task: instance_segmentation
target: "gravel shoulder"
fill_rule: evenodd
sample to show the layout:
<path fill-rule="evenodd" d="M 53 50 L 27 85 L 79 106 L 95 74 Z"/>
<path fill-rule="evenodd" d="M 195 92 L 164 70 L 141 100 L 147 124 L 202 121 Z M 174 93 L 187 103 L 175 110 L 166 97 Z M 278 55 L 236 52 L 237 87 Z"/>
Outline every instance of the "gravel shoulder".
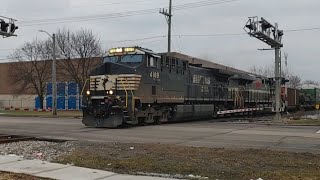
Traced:
<path fill-rule="evenodd" d="M 26 159 L 38 159 L 47 161 L 51 162 L 55 160 L 59 157 L 64 156 L 70 154 L 75 150 L 76 142 L 61 142 L 63 143 L 58 142 L 38 141 L 19 141 L 21 142 L 16 142 L 5 144 L 0 144 L 0 155 L 16 155 L 21 156 Z"/>
<path fill-rule="evenodd" d="M 11 173 L 5 172 L 0 172 L 0 180 L 51 180 L 47 178 L 41 178 L 28 175 L 22 174 Z"/>

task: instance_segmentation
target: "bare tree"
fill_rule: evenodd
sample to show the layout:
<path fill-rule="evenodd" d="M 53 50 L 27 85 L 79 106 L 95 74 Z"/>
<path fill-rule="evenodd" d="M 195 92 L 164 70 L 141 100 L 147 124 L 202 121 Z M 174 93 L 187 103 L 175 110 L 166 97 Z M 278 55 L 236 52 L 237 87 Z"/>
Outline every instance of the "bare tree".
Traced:
<path fill-rule="evenodd" d="M 296 75 L 289 75 L 289 77 L 287 78 L 289 81 L 289 87 L 296 88 L 300 88 L 302 85 L 302 81 L 300 77 Z"/>
<path fill-rule="evenodd" d="M 319 82 L 312 80 L 306 80 L 302 83 L 305 85 L 312 85 L 319 86 Z"/>
<path fill-rule="evenodd" d="M 44 100 L 45 96 L 46 84 L 50 80 L 51 74 L 50 68 L 51 68 L 52 61 L 50 60 L 52 56 L 51 55 L 52 53 L 50 52 L 52 48 L 49 41 L 34 41 L 30 43 L 25 43 L 22 47 L 14 51 L 9 57 L 9 58 L 17 62 L 12 64 L 12 70 L 10 76 L 13 81 L 13 85 L 15 85 L 18 94 L 23 94 L 27 92 L 36 93 L 40 100 L 40 108 L 44 108 Z"/>
<path fill-rule="evenodd" d="M 252 66 L 249 70 L 249 72 L 250 72 L 254 74 L 270 78 L 273 77 L 274 77 L 274 66 L 257 66 L 256 65 Z"/>
<path fill-rule="evenodd" d="M 293 88 L 297 88 L 301 87 L 302 83 L 301 83 L 302 81 L 300 77 L 301 76 L 296 75 L 291 72 L 286 68 L 281 70 L 281 77 L 286 79 L 289 80 L 288 86 Z M 264 66 L 259 66 L 253 65 L 249 70 L 251 73 L 263 76 L 270 78 L 274 77 L 274 65 Z"/>
<path fill-rule="evenodd" d="M 97 37 L 91 31 L 87 30 L 81 30 L 76 32 L 72 32 L 69 30 L 64 29 L 58 31 L 57 36 L 57 44 L 58 54 L 59 60 L 57 64 L 60 70 L 60 76 L 69 76 L 74 82 L 78 83 L 80 91 L 82 89 L 86 81 L 89 76 L 90 71 L 97 67 L 98 65 L 102 63 L 102 50 L 101 45 Z"/>

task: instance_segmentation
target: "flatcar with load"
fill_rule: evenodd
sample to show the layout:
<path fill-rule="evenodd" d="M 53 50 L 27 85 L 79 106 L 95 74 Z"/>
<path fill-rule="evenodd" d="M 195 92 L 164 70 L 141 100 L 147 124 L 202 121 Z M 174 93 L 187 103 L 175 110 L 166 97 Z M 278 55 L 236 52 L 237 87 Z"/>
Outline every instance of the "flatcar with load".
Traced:
<path fill-rule="evenodd" d="M 161 123 L 203 119 L 234 115 L 242 115 L 267 112 L 272 111 L 273 103 L 273 95 L 272 80 L 243 71 L 200 59 L 177 53 L 156 53 L 151 50 L 139 47 L 110 48 L 109 55 L 104 58 L 104 63 L 90 73 L 90 82 L 87 92 L 87 99 L 83 111 L 83 124 L 92 127 L 109 127 L 113 128 L 122 126 L 128 124 L 134 125 L 145 124 L 157 124 Z"/>

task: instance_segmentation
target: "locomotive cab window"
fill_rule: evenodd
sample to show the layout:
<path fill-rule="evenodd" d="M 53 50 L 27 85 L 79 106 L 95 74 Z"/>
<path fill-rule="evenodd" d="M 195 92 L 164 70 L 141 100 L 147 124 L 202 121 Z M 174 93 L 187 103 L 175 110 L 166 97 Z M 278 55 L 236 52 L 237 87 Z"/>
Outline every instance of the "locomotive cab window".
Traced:
<path fill-rule="evenodd" d="M 124 55 L 123 57 L 122 55 L 121 62 L 124 63 L 141 63 L 143 60 L 143 55 Z"/>
<path fill-rule="evenodd" d="M 152 56 L 148 56 L 147 61 L 147 66 L 149 67 L 153 67 L 157 68 L 158 66 L 158 58 Z"/>
<path fill-rule="evenodd" d="M 132 65 L 136 66 L 137 65 L 141 64 L 143 61 L 143 55 L 139 54 L 127 54 L 125 55 L 109 56 L 105 57 L 104 60 L 105 64 L 106 62 L 113 63 L 118 63 Z"/>
<path fill-rule="evenodd" d="M 163 71 L 164 61 L 164 57 L 161 57 L 161 61 L 160 65 L 161 71 Z"/>
<path fill-rule="evenodd" d="M 171 68 L 174 69 L 176 65 L 176 59 L 172 59 L 171 64 Z"/>
<path fill-rule="evenodd" d="M 168 69 L 170 65 L 169 61 L 170 63 L 170 58 L 168 57 L 164 58 L 166 59 L 166 66 Z"/>
<path fill-rule="evenodd" d="M 104 63 L 109 62 L 115 63 L 118 62 L 119 58 L 118 56 L 109 56 L 104 58 Z"/>
<path fill-rule="evenodd" d="M 187 64 L 184 60 L 183 62 L 183 67 L 182 74 L 185 74 L 185 72 L 187 69 Z"/>

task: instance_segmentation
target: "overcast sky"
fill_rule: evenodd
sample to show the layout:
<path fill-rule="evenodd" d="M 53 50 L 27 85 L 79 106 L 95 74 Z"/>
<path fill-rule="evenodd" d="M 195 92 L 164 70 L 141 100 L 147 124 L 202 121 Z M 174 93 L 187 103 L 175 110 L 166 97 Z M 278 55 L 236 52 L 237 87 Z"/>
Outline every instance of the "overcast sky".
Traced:
<path fill-rule="evenodd" d="M 46 39 L 47 35 L 38 32 L 39 28 L 51 33 L 56 31 L 60 28 L 68 28 L 72 30 L 78 30 L 82 28 L 91 29 L 99 38 L 106 50 L 114 46 L 120 46 L 139 45 L 160 52 L 166 51 L 167 42 L 165 37 L 137 41 L 121 42 L 114 41 L 130 40 L 156 36 L 164 36 L 168 32 L 165 17 L 152 10 L 148 14 L 113 18 L 106 14 L 149 9 L 158 9 L 168 6 L 168 0 L 26 0 L 0 0 L 0 15 L 11 17 L 17 19 L 19 27 L 16 33 L 18 37 L 0 39 L 0 59 L 6 58 L 14 48 L 19 48 L 23 43 L 37 39 Z M 239 0 L 234 2 L 177 10 L 173 11 L 173 35 L 234 34 L 244 33 L 243 27 L 249 16 L 261 16 L 271 22 L 278 22 L 281 29 L 286 30 L 312 28 L 320 28 L 320 0 Z M 271 65 L 274 61 L 274 51 L 258 51 L 257 48 L 269 48 L 263 43 L 244 34 L 243 35 L 198 37 L 174 36 L 173 41 L 173 51 L 181 52 L 193 56 L 203 58 L 246 70 L 255 65 Z M 284 46 L 283 51 L 289 53 L 288 64 L 288 69 L 301 76 L 304 79 L 319 80 L 320 58 L 320 30 L 309 31 L 287 32 L 283 39 Z M 66 23 L 43 24 L 40 20 L 47 19 L 66 18 L 75 17 L 74 21 Z M 198 0 L 173 0 L 173 5 L 176 6 L 187 3 L 201 2 Z M 95 16 L 100 18 L 88 21 L 78 21 L 80 16 Z"/>

